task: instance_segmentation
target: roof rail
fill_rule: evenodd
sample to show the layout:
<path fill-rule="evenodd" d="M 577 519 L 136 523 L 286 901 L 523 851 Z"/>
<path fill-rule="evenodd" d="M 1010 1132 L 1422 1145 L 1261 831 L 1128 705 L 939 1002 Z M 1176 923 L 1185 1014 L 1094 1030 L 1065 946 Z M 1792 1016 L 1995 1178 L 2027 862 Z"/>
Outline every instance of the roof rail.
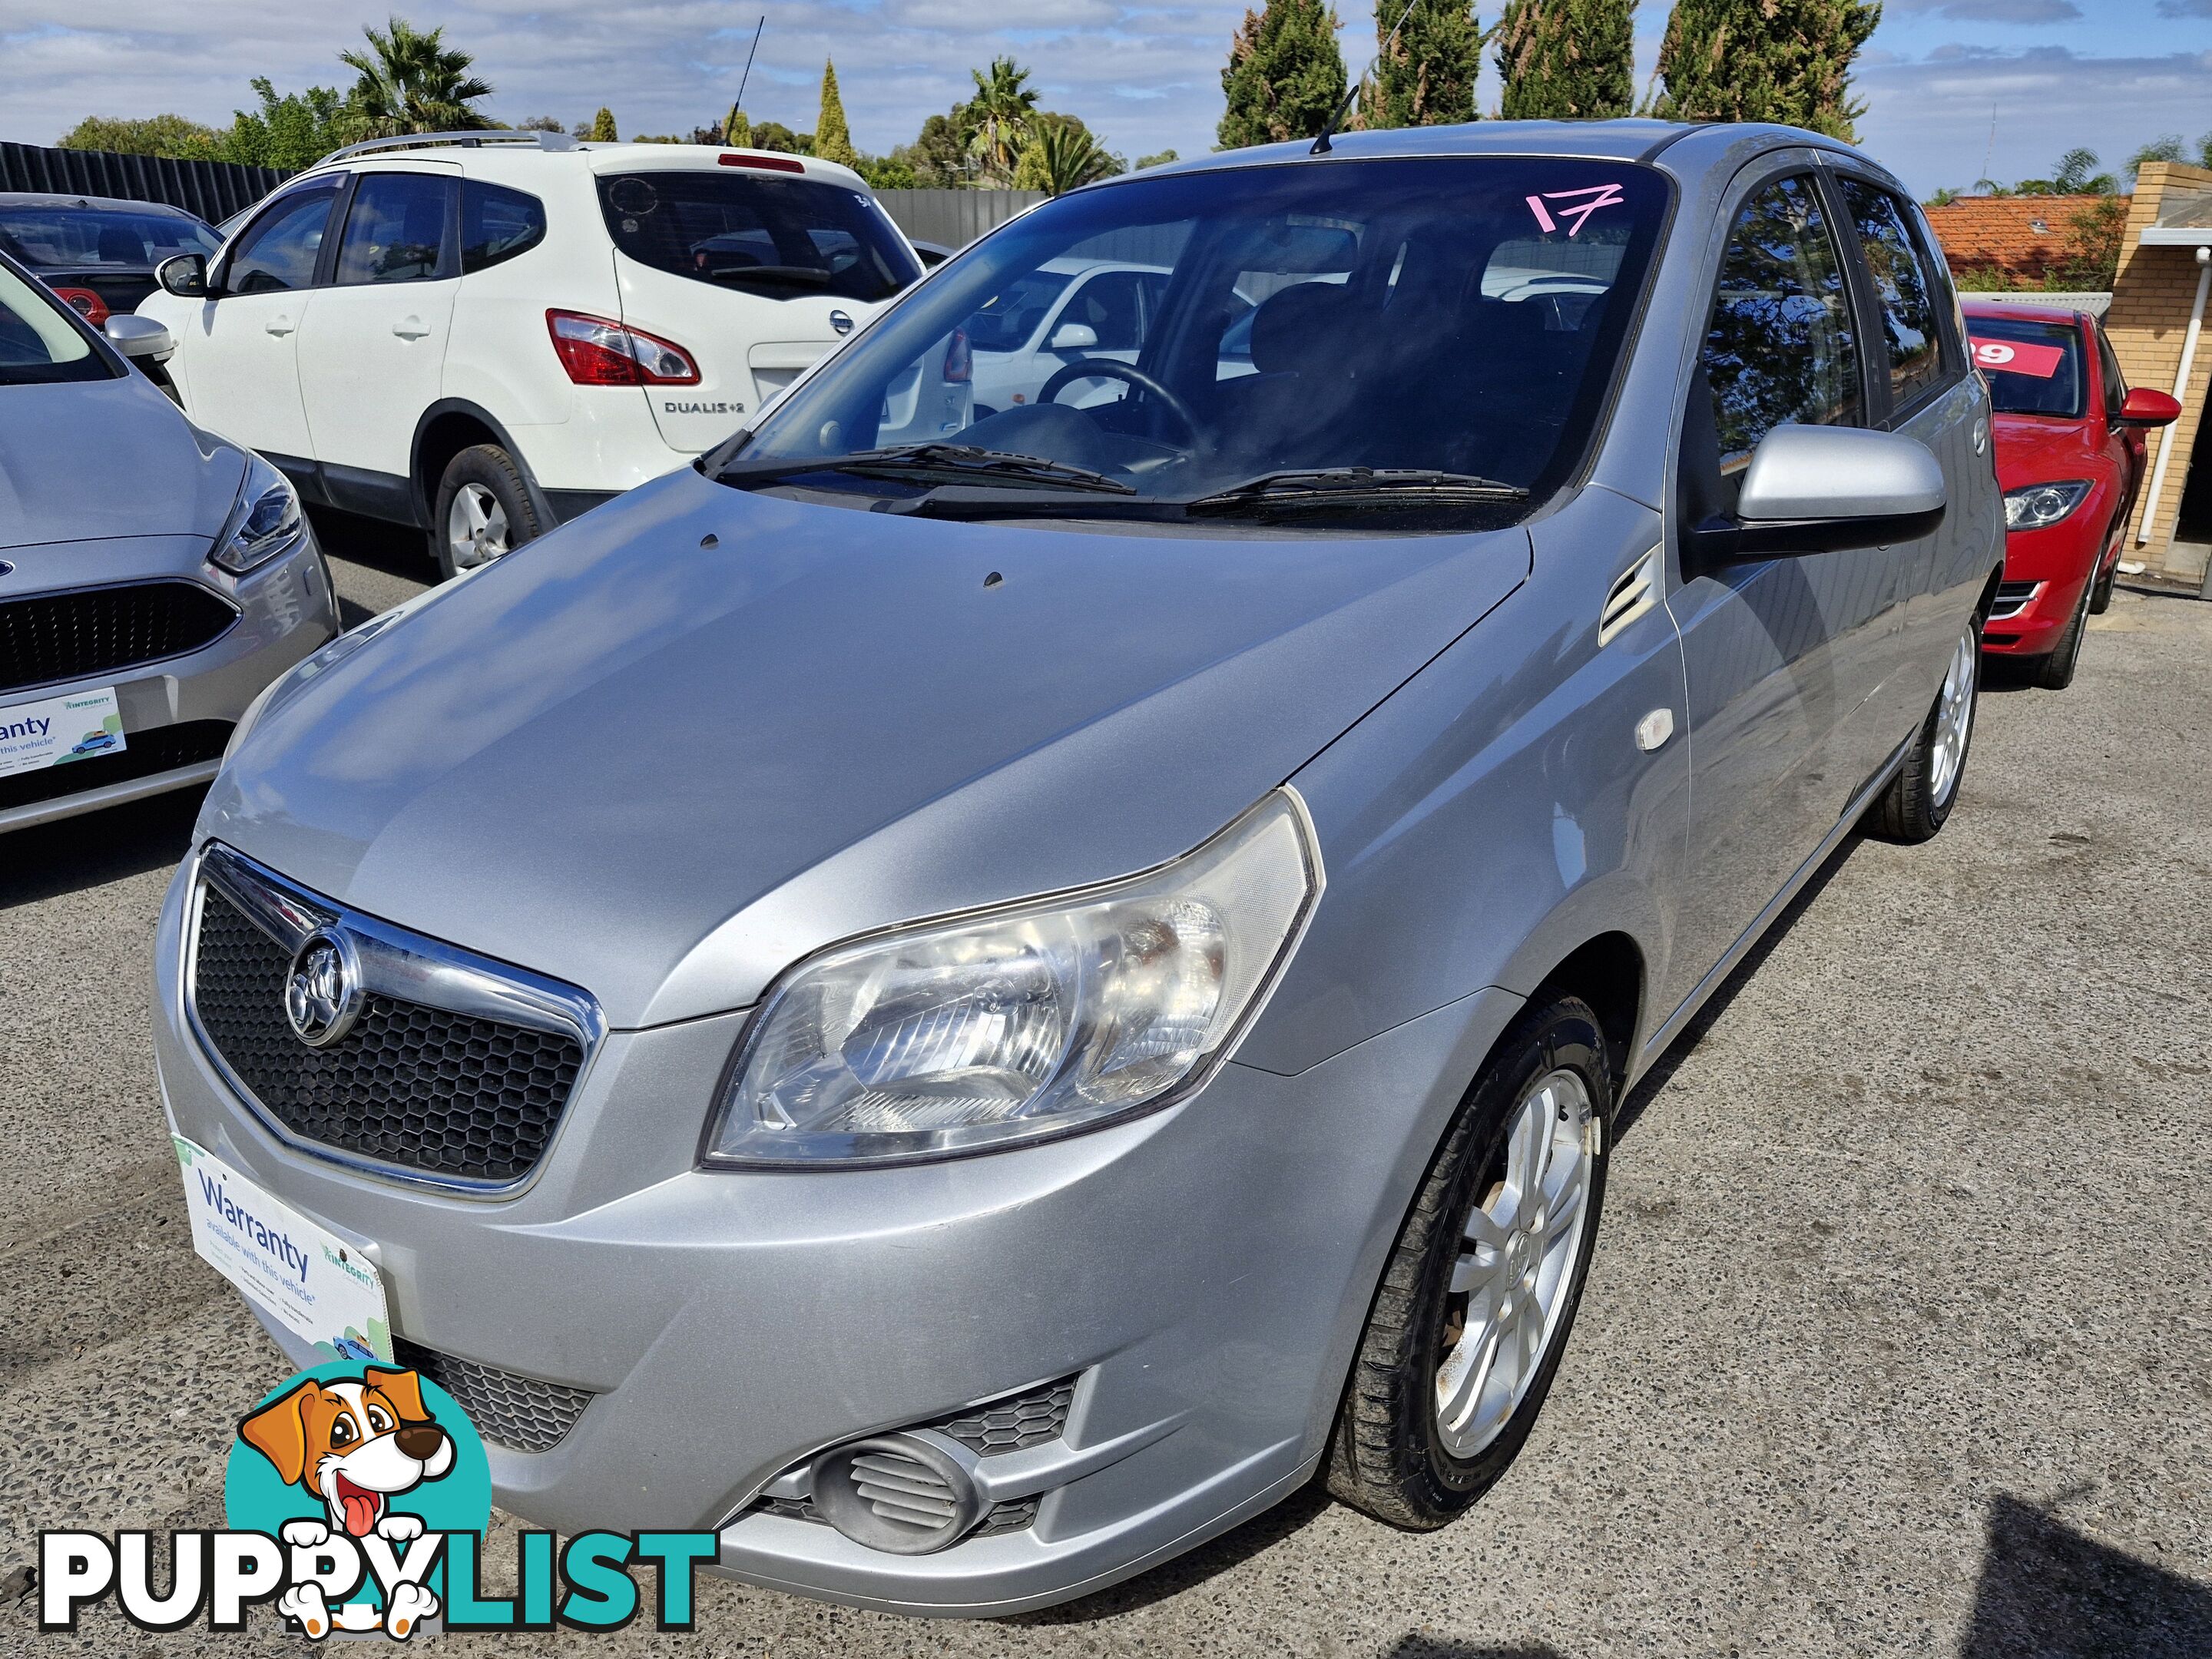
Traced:
<path fill-rule="evenodd" d="M 544 151 L 565 152 L 582 148 L 578 140 L 565 132 L 492 129 L 486 130 L 407 135 L 368 141 L 341 148 L 320 158 L 316 166 L 368 152 L 447 144 L 473 149 L 489 143 L 533 143 Z"/>

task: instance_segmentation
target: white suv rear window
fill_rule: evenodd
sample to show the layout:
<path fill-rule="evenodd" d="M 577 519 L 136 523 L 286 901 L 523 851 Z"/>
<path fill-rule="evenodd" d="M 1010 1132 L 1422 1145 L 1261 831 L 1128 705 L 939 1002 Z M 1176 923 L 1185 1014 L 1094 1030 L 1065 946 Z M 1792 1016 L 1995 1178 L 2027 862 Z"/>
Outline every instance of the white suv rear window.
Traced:
<path fill-rule="evenodd" d="M 866 302 L 884 300 L 921 274 L 912 251 L 866 196 L 849 189 L 807 179 L 772 179 L 690 170 L 603 175 L 598 185 L 608 229 L 620 252 L 658 270 L 779 300 L 820 294 Z"/>

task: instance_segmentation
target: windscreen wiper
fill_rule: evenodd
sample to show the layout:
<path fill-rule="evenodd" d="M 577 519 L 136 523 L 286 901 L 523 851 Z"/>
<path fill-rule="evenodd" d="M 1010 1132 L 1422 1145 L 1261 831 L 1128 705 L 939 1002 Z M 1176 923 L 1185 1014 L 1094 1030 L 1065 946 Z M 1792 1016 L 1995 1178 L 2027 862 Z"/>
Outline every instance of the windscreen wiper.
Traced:
<path fill-rule="evenodd" d="M 1044 459 L 944 442 L 923 442 L 859 452 L 842 456 L 766 459 L 755 463 L 734 462 L 716 473 L 717 480 L 740 487 L 754 487 L 808 473 L 830 472 L 865 477 L 931 478 L 968 484 L 1039 488 L 1126 495 L 1136 495 L 1134 487 L 1091 470 Z"/>
<path fill-rule="evenodd" d="M 1183 504 L 1193 515 L 1374 508 L 1407 508 L 1502 503 L 1526 500 L 1528 489 L 1475 475 L 1419 468 L 1377 469 L 1353 466 L 1280 471 L 1259 476 L 1223 490 L 1200 496 Z"/>

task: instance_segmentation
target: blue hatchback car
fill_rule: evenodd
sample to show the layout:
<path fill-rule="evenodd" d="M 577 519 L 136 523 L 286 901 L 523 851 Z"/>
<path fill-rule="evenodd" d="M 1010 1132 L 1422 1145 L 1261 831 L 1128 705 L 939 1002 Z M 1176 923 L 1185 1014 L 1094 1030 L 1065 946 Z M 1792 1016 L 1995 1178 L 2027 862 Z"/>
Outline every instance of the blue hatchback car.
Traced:
<path fill-rule="evenodd" d="M 1979 629 L 2003 556 L 1989 411 L 1935 240 L 1898 181 L 1855 150 L 1804 131 L 1629 122 L 1380 131 L 1156 168 L 1048 201 L 940 266 L 716 452 L 319 653 L 270 695 L 212 791 L 159 933 L 158 1059 L 177 1129 L 376 1265 L 398 1356 L 454 1393 L 487 1437 L 500 1504 L 555 1528 L 714 1528 L 722 1569 L 758 1583 L 908 1613 L 997 1614 L 1069 1598 L 1188 1548 L 1313 1480 L 1386 1522 L 1428 1528 L 1460 1516 L 1519 1453 L 1561 1364 L 1598 1233 L 1617 1106 L 1826 857 L 1856 826 L 1924 841 L 1954 808 L 1973 723 Z M 1070 269 L 1099 271 L 1033 386 L 935 441 L 884 443 L 918 378 Z M 309 1334 L 262 1310 L 295 1359 Z"/>

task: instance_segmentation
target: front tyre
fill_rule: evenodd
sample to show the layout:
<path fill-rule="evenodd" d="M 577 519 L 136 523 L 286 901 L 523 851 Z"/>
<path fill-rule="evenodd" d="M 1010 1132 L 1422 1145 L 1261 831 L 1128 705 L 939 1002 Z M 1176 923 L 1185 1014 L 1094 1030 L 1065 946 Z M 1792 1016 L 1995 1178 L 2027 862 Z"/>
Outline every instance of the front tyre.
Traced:
<path fill-rule="evenodd" d="M 1393 1249 L 1354 1362 L 1328 1456 L 1328 1487 L 1340 1499 L 1393 1525 L 1423 1531 L 1446 1524 L 1474 1503 L 1511 1464 L 1537 1418 L 1560 1362 L 1592 1256 L 1604 1190 L 1613 1103 L 1606 1043 L 1595 1013 L 1583 1001 L 1568 997 L 1523 1012 L 1455 1118 Z"/>
<path fill-rule="evenodd" d="M 442 577 L 448 579 L 497 558 L 542 534 L 546 528 L 538 517 L 520 466 L 508 451 L 495 444 L 480 444 L 462 450 L 447 463 L 436 495 L 430 541 Z"/>
<path fill-rule="evenodd" d="M 1869 811 L 1868 827 L 1881 838 L 1905 844 L 1923 843 L 1940 831 L 1955 803 L 1972 738 L 1978 695 L 1981 626 L 1978 615 L 1969 623 L 1949 661 L 1944 681 L 1929 714 L 1913 738 L 1898 773 Z"/>
<path fill-rule="evenodd" d="M 2069 687 L 2075 678 L 2087 618 L 2094 603 L 2094 582 L 2087 585 L 2067 627 L 2052 651 L 2034 662 L 2034 683 L 2040 690 L 2062 690 Z"/>

